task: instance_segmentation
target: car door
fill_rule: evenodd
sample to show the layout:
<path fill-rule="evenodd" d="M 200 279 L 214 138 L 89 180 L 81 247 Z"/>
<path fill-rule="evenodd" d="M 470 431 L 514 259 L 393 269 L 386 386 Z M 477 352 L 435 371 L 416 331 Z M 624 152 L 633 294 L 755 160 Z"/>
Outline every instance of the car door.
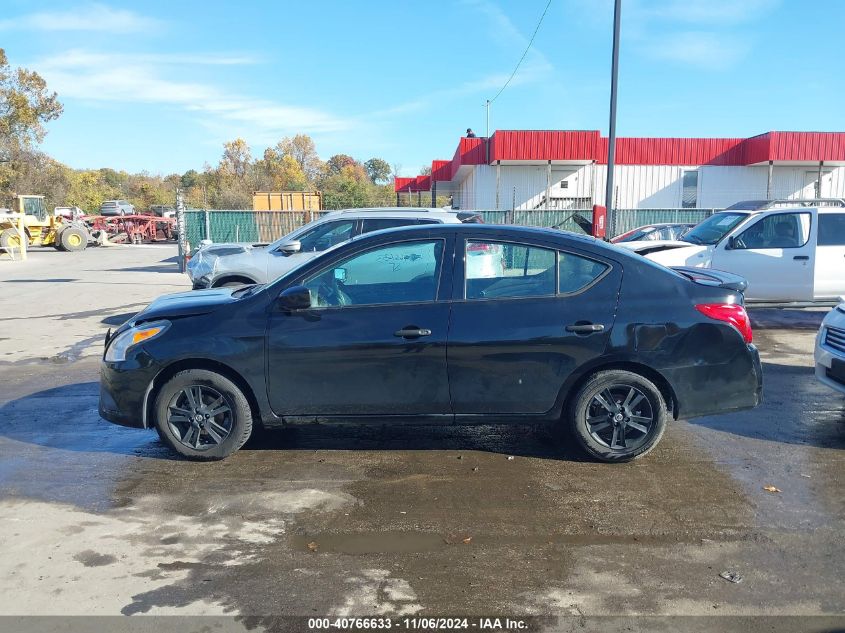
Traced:
<path fill-rule="evenodd" d="M 810 301 L 813 295 L 814 255 L 813 209 L 799 211 L 765 214 L 745 227 L 731 239 L 722 240 L 714 251 L 711 267 L 741 275 L 749 282 L 745 294 L 747 299 L 758 301 Z"/>
<path fill-rule="evenodd" d="M 814 278 L 814 299 L 834 299 L 845 294 L 845 211 L 838 210 L 834 212 L 824 211 L 818 213 L 818 229 Z"/>
<path fill-rule="evenodd" d="M 277 414 L 291 416 L 440 416 L 441 422 L 451 421 L 446 360 L 446 341 L 449 319 L 451 272 L 451 240 L 440 235 L 432 237 L 387 241 L 336 258 L 292 283 L 308 286 L 312 297 L 312 309 L 289 313 L 273 310 L 269 318 L 267 341 L 269 402 Z"/>
<path fill-rule="evenodd" d="M 493 239 L 480 235 L 456 241 L 456 268 L 447 356 L 453 409 L 456 414 L 542 414 L 552 409 L 565 381 L 575 369 L 604 353 L 612 327 L 622 273 L 621 266 L 576 250 L 560 250 L 548 244 L 512 242 L 505 239 Z M 479 253 L 488 253 L 501 261 L 483 265 L 466 265 L 470 259 L 480 257 Z"/>

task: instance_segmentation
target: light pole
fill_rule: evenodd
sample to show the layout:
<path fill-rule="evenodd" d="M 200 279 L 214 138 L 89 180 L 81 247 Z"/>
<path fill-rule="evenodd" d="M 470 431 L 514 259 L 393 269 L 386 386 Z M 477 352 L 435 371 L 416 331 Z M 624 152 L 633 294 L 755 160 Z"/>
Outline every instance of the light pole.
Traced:
<path fill-rule="evenodd" d="M 613 226 L 614 185 L 613 176 L 615 157 L 616 131 L 617 92 L 618 74 L 618 66 L 620 31 L 621 13 L 621 0 L 615 0 L 614 9 L 612 64 L 609 127 L 605 206 L 607 210 L 607 223 L 608 229 Z"/>

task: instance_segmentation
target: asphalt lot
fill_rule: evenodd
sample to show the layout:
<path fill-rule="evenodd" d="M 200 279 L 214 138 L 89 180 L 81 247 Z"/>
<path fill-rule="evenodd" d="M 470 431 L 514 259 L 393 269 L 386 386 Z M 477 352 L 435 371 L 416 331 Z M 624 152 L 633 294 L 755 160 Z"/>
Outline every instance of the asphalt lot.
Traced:
<path fill-rule="evenodd" d="M 0 404 L 0 615 L 50 614 L 371 615 L 558 615 L 567 616 L 722 615 L 763 616 L 828 616 L 845 626 L 845 555 L 845 399 L 813 381 L 812 341 L 824 311 L 764 311 L 752 313 L 764 362 L 765 402 L 759 409 L 732 415 L 672 423 L 661 445 L 642 461 L 623 465 L 592 464 L 557 444 L 547 430 L 522 427 L 419 428 L 308 428 L 277 432 L 253 441 L 227 461 L 209 464 L 181 461 L 159 444 L 157 434 L 113 426 L 97 417 L 98 362 L 105 330 L 122 322 L 158 294 L 190 289 L 187 278 L 176 271 L 174 246 L 90 249 L 81 253 L 34 252 L 28 264 L 1 262 Z M 772 618 L 749 621 L 745 630 L 777 630 Z M 726 570 L 743 577 L 738 585 L 719 577 Z"/>

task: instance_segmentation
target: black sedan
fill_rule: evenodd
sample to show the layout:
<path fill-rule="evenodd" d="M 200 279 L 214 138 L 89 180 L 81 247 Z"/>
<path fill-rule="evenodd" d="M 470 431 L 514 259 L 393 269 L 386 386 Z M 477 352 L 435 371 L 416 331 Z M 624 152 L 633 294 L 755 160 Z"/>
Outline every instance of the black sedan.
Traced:
<path fill-rule="evenodd" d="M 107 338 L 101 374 L 100 414 L 115 424 L 156 429 L 165 443 L 184 456 L 203 460 L 224 458 L 243 446 L 255 428 L 321 422 L 460 424 L 545 422 L 567 429 L 589 455 L 604 461 L 626 461 L 646 454 L 658 443 L 670 418 L 688 418 L 752 408 L 761 402 L 762 371 L 743 303 L 744 280 L 724 272 L 665 268 L 635 254 L 590 238 L 554 230 L 472 224 L 410 227 L 367 234 L 329 250 L 269 284 L 205 290 L 161 297 Z"/>

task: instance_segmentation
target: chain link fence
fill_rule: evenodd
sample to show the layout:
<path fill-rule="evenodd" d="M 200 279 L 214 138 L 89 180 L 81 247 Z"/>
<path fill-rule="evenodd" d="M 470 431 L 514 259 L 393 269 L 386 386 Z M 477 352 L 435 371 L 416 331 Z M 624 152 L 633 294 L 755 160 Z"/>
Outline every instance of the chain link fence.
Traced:
<path fill-rule="evenodd" d="M 185 212 L 187 240 L 192 247 L 197 245 L 201 239 L 209 239 L 215 243 L 234 242 L 269 243 L 318 218 L 329 211 L 254 211 L 232 210 L 190 210 Z M 476 210 L 487 224 L 512 224 L 537 227 L 549 227 L 581 233 L 587 233 L 593 218 L 593 210 L 557 210 L 537 209 L 533 210 Z M 618 209 L 613 212 L 608 229 L 609 238 L 643 225 L 668 222 L 696 224 L 719 209 Z"/>

